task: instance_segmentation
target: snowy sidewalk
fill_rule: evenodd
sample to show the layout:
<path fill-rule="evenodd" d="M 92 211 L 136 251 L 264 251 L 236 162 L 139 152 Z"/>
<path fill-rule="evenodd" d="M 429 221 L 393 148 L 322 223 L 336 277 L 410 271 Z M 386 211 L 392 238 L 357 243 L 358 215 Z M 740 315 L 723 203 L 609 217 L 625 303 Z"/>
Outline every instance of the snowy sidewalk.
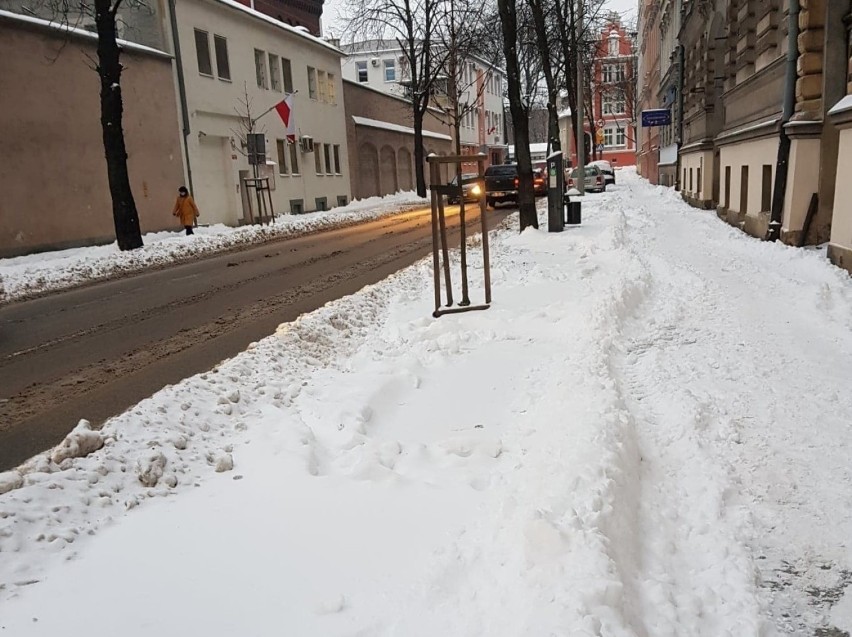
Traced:
<path fill-rule="evenodd" d="M 68 249 L 4 259 L 0 259 L 0 303 L 4 300 L 3 287 L 6 301 L 23 299 L 91 282 L 134 273 L 153 267 L 160 267 L 234 249 L 332 228 L 342 227 L 378 219 L 410 209 L 415 206 L 428 206 L 428 200 L 422 199 L 412 192 L 402 192 L 397 194 L 354 201 L 347 205 L 327 211 L 277 217 L 273 225 L 231 227 L 220 224 L 197 227 L 193 236 L 186 237 L 182 228 L 143 235 L 144 246 L 137 250 L 122 253 L 115 242 L 108 245 Z"/>
<path fill-rule="evenodd" d="M 584 202 L 584 225 L 559 234 L 498 232 L 492 243 L 494 306 L 486 312 L 430 319 L 430 263 L 425 262 L 299 319 L 217 369 L 168 388 L 108 423 L 100 436 L 81 429 L 75 442 L 105 446 L 84 458 L 72 443 L 0 481 L 0 546 L 0 635 L 284 635 L 742 637 L 851 629 L 852 435 L 852 282 L 815 252 L 759 243 L 622 170 L 617 188 Z M 474 254 L 471 266 L 478 281 L 482 262 Z"/>

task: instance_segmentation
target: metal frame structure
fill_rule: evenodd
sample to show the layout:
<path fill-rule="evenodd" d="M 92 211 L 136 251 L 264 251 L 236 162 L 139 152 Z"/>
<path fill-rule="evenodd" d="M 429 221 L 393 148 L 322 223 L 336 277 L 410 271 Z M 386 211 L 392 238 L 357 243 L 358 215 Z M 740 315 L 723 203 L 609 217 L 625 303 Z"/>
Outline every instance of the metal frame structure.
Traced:
<path fill-rule="evenodd" d="M 446 314 L 489 309 L 491 302 L 490 262 L 484 181 L 486 155 L 428 156 L 430 180 L 432 223 L 435 309 L 432 315 L 436 318 Z M 472 305 L 468 296 L 467 254 L 464 190 L 464 183 L 460 178 L 457 186 L 451 186 L 441 182 L 440 164 L 453 164 L 456 168 L 456 175 L 461 176 L 460 168 L 462 164 L 471 163 L 477 161 L 478 173 L 476 180 L 482 184 L 482 195 L 479 200 L 484 272 L 485 304 Z M 454 307 L 452 282 L 444 205 L 444 195 L 455 195 L 459 195 L 460 206 L 461 258 L 462 282 L 462 300 Z M 446 306 L 442 306 L 441 281 L 441 272 L 443 272 L 447 299 Z"/>

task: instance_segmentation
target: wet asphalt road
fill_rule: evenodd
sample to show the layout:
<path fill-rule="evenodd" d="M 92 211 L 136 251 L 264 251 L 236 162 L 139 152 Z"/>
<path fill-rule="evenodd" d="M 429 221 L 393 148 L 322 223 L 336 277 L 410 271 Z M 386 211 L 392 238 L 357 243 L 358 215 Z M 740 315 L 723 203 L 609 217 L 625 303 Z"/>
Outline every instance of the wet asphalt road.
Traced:
<path fill-rule="evenodd" d="M 278 325 L 379 280 L 431 253 L 431 226 L 429 209 L 420 209 L 370 222 L 280 241 L 105 282 L 0 308 L 0 471 L 7 470 L 60 442 L 82 417 L 98 425 L 167 385 L 208 369 L 245 349 L 248 344 L 273 333 Z M 451 240 L 458 244 L 458 208 L 447 208 Z M 492 228 L 515 209 L 503 208 L 487 213 Z M 469 233 L 480 224 L 468 211 Z"/>

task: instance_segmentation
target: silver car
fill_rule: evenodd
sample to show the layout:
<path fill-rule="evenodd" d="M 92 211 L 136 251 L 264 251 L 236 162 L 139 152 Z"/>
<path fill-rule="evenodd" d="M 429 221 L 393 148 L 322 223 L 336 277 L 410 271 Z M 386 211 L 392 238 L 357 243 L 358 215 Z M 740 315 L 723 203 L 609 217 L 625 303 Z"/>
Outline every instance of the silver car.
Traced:
<path fill-rule="evenodd" d="M 584 181 L 586 192 L 606 192 L 606 183 L 604 175 L 598 166 L 590 165 L 583 168 L 585 176 Z M 568 179 L 567 188 L 576 188 L 578 184 L 580 173 L 580 168 L 574 168 L 571 172 Z"/>

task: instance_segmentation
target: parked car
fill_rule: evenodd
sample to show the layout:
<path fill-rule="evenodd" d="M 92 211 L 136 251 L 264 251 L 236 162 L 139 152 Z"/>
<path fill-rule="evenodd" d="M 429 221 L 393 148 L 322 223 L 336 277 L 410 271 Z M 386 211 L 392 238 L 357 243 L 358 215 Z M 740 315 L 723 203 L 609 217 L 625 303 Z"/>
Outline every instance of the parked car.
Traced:
<path fill-rule="evenodd" d="M 492 207 L 498 203 L 503 203 L 509 201 L 517 203 L 519 182 L 518 175 L 518 168 L 517 164 L 505 164 L 501 165 L 493 165 L 488 167 L 485 172 L 485 181 L 486 201 L 487 205 Z"/>
<path fill-rule="evenodd" d="M 462 191 L 465 202 L 475 202 L 479 201 L 482 195 L 482 188 L 481 183 L 477 181 L 478 173 L 464 173 L 462 176 Z M 447 199 L 449 204 L 459 204 L 459 194 L 454 195 L 448 195 Z M 454 187 L 458 187 L 457 176 L 454 176 L 448 185 Z"/>
<path fill-rule="evenodd" d="M 533 178 L 534 192 L 535 196 L 543 196 L 547 195 L 547 187 L 546 170 L 542 168 L 535 168 L 533 171 Z"/>
<path fill-rule="evenodd" d="M 585 176 L 584 181 L 586 192 L 606 192 L 606 182 L 604 176 L 599 167 L 594 165 L 590 165 L 583 168 Z M 568 178 L 567 188 L 576 188 L 580 177 L 580 167 L 573 169 Z"/>
<path fill-rule="evenodd" d="M 605 160 L 598 160 L 590 163 L 590 165 L 594 165 L 598 166 L 603 173 L 605 180 L 607 184 L 615 184 L 616 182 L 615 172 L 610 162 Z"/>

